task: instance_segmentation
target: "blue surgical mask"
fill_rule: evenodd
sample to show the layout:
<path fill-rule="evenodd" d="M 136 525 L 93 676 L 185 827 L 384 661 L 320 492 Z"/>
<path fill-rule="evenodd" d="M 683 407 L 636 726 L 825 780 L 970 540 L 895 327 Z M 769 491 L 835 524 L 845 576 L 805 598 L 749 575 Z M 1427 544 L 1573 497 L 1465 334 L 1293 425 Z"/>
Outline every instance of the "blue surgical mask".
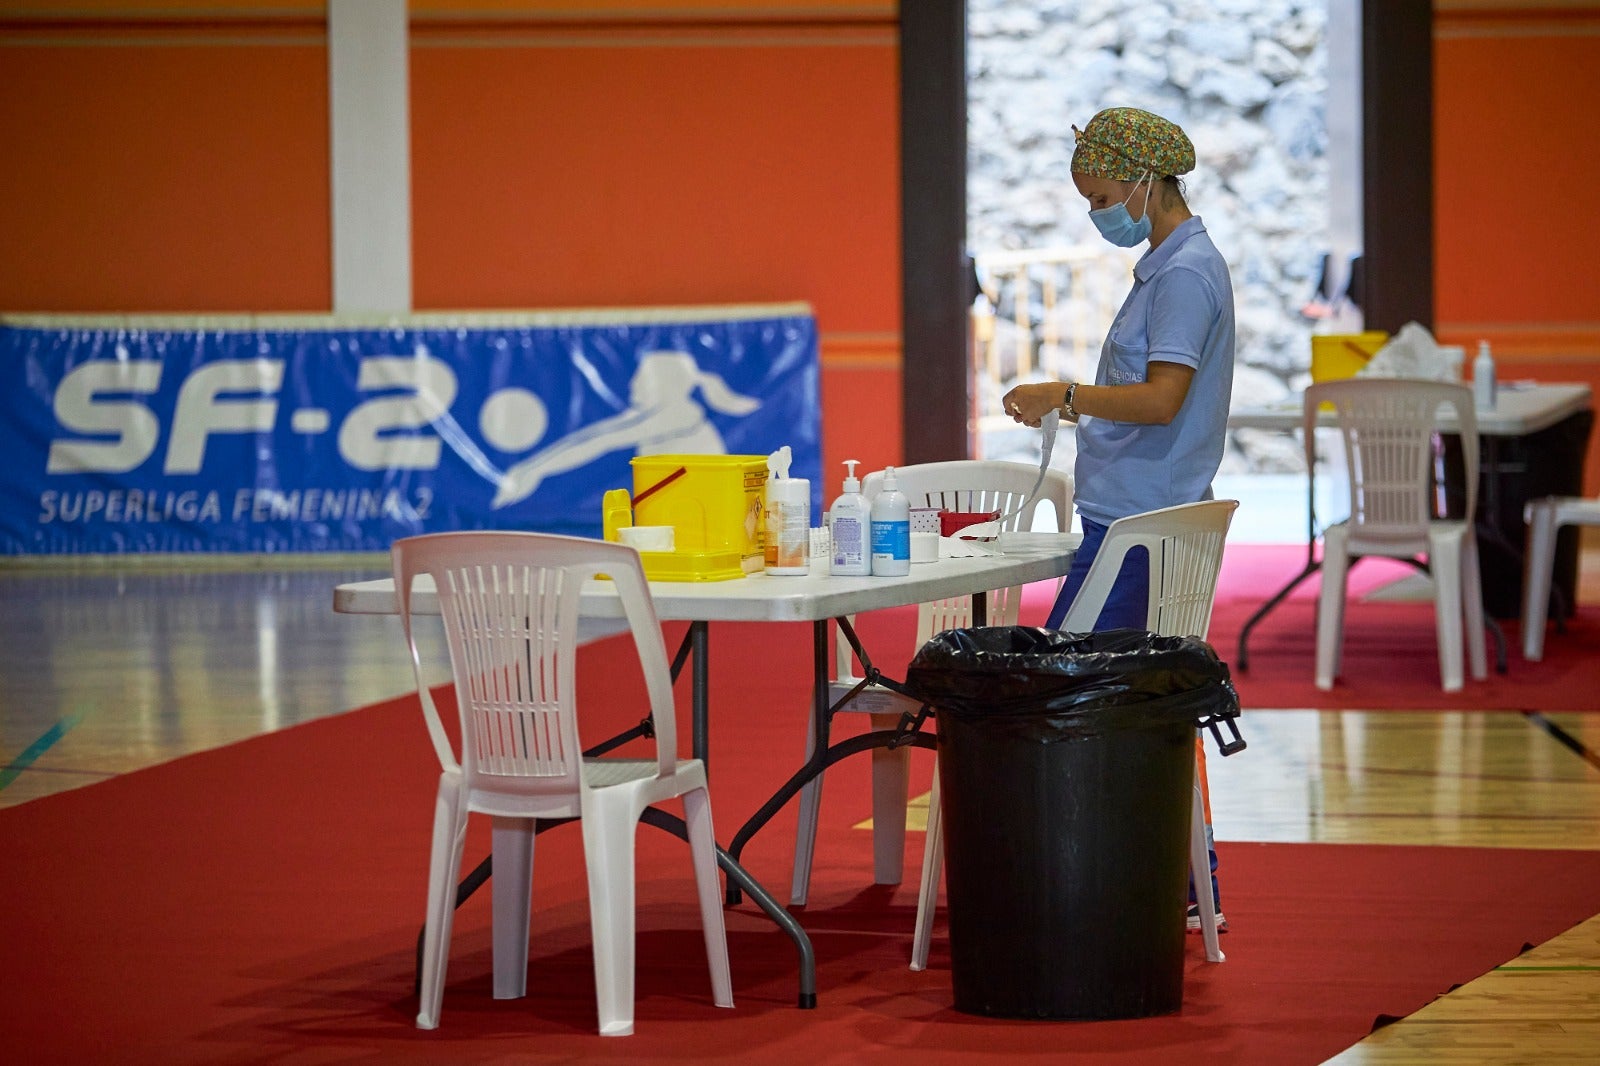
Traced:
<path fill-rule="evenodd" d="M 1136 221 L 1132 219 L 1126 205 L 1138 189 L 1137 183 L 1125 201 L 1105 208 L 1089 212 L 1089 217 L 1103 237 L 1114 245 L 1125 248 L 1132 247 L 1147 239 L 1151 235 L 1152 227 L 1149 209 L 1149 184 L 1146 185 L 1145 203 L 1142 217 Z M 1139 182 L 1146 181 L 1143 176 Z"/>

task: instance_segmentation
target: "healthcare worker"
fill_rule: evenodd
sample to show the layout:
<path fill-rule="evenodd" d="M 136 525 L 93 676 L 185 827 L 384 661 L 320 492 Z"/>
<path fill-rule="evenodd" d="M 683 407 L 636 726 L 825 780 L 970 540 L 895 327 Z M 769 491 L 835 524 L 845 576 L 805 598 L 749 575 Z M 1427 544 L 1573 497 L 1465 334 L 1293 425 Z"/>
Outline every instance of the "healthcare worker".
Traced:
<path fill-rule="evenodd" d="M 1177 124 L 1135 107 L 1101 110 L 1077 136 L 1071 167 L 1074 184 L 1087 201 L 1092 222 L 1107 241 L 1122 248 L 1149 243 L 1133 270 L 1133 285 L 1105 337 L 1094 382 L 1048 382 L 1017 385 L 1004 396 L 1004 409 L 1020 423 L 1036 427 L 1053 408 L 1077 425 L 1075 500 L 1084 539 L 1046 625 L 1057 628 L 1080 588 L 1110 524 L 1119 518 L 1212 497 L 1211 485 L 1224 453 L 1235 351 L 1234 303 L 1228 267 L 1198 216 L 1191 213 L 1180 177 L 1196 166 L 1194 146 Z M 1127 558 L 1095 628 L 1146 628 L 1148 559 L 1141 550 Z M 1191 906 L 1191 927 L 1199 927 Z"/>

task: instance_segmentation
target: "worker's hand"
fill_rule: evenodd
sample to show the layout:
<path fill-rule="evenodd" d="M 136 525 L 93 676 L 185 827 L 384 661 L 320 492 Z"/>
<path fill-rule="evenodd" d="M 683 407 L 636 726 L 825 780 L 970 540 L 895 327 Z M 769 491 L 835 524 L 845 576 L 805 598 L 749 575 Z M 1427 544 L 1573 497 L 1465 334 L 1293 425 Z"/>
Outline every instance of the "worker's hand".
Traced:
<path fill-rule="evenodd" d="M 1019 385 L 1010 390 L 1003 398 L 1003 410 L 1016 421 L 1030 427 L 1038 428 L 1044 416 L 1061 406 L 1067 385 L 1057 382 L 1045 382 Z"/>

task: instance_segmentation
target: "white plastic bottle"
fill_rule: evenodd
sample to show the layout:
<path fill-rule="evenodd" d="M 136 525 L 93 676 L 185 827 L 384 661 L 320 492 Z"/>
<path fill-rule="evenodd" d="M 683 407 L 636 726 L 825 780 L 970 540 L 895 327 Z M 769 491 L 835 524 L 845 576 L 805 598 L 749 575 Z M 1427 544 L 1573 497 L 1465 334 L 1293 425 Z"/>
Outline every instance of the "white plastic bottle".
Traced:
<path fill-rule="evenodd" d="M 1480 340 L 1477 355 L 1473 364 L 1473 383 L 1476 408 L 1483 410 L 1492 409 L 1496 406 L 1497 396 L 1496 369 L 1488 340 Z"/>
<path fill-rule="evenodd" d="M 783 446 L 768 457 L 769 476 L 766 486 L 766 502 L 764 560 L 766 573 L 778 575 L 801 575 L 809 573 L 810 527 L 810 497 L 809 480 L 788 477 L 792 455 L 790 446 Z"/>
<path fill-rule="evenodd" d="M 859 460 L 844 460 L 848 472 L 843 484 L 843 492 L 834 502 L 829 511 L 831 550 L 830 573 L 837 576 L 866 576 L 871 574 L 871 520 L 867 501 L 860 491 L 860 482 L 854 471 Z"/>
<path fill-rule="evenodd" d="M 909 500 L 899 489 L 895 468 L 890 466 L 885 469 L 882 487 L 871 503 L 871 569 L 874 576 L 904 576 L 910 573 L 910 557 Z"/>

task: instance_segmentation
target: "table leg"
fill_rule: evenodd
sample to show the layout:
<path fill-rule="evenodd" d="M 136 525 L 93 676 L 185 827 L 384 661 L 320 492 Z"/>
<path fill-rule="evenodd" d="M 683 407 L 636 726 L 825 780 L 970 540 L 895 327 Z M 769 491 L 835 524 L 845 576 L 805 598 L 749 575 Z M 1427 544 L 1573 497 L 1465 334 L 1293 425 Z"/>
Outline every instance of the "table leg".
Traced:
<path fill-rule="evenodd" d="M 727 850 L 731 860 L 738 861 L 746 845 L 788 802 L 838 760 L 878 747 L 894 747 L 906 744 L 934 749 L 934 737 L 922 731 L 922 717 L 918 717 L 906 727 L 893 730 L 876 730 L 829 744 L 829 721 L 835 709 L 829 704 L 827 678 L 827 622 L 814 623 L 813 640 L 814 644 L 813 731 L 816 741 L 806 762 L 739 828 Z M 860 661 L 865 678 L 860 684 L 874 683 L 909 696 L 904 685 L 878 673 L 847 619 L 839 618 L 838 627 Z M 981 625 L 984 593 L 974 596 L 973 610 Z M 736 889 L 729 887 L 728 900 L 737 901 Z M 839 701 L 843 703 L 854 697 L 854 690 Z"/>
<path fill-rule="evenodd" d="M 1522 567 L 1525 555 L 1523 547 L 1513 542 L 1500 527 L 1499 470 L 1500 464 L 1498 438 L 1493 435 L 1479 435 L 1483 448 L 1483 470 L 1479 473 L 1483 483 L 1484 504 L 1479 509 L 1480 516 L 1487 515 L 1487 520 L 1478 522 L 1478 532 L 1488 534 L 1486 539 L 1497 545 Z M 1496 647 L 1496 673 L 1505 674 L 1508 668 L 1508 656 L 1506 640 L 1497 619 L 1486 614 L 1486 622 Z M 1559 604 L 1560 594 L 1559 588 L 1556 592 Z M 1480 550 L 1480 568 L 1482 554 Z"/>
<path fill-rule="evenodd" d="M 1303 568 L 1247 619 L 1240 632 L 1235 668 L 1241 672 L 1248 670 L 1248 637 L 1252 629 L 1285 599 L 1304 580 L 1320 570 L 1322 564 L 1316 557 L 1317 528 L 1315 479 L 1316 463 L 1316 444 L 1315 431 L 1308 420 L 1303 434 L 1306 451 L 1307 471 L 1307 545 L 1306 561 Z"/>
<path fill-rule="evenodd" d="M 718 847 L 718 863 L 728 878 L 724 899 L 730 904 L 739 902 L 741 890 L 793 940 L 798 953 L 800 965 L 798 1007 L 811 1010 L 816 1007 L 815 956 L 809 937 L 793 916 L 740 865 L 736 849 L 731 851 Z M 709 779 L 709 622 L 692 621 L 687 638 L 691 648 L 693 754 L 705 763 Z M 682 820 L 648 807 L 641 819 L 688 839 Z M 825 677 L 822 701 L 826 702 Z"/>
<path fill-rule="evenodd" d="M 905 744 L 931 749 L 935 748 L 935 737 L 922 731 L 878 730 L 851 737 L 825 749 L 819 749 L 811 761 L 797 771 L 738 831 L 728 849 L 731 860 L 737 862 L 743 848 L 770 819 L 811 780 L 834 764 L 849 756 L 878 747 L 889 747 Z"/>
<path fill-rule="evenodd" d="M 1306 562 L 1300 572 L 1295 575 L 1247 619 L 1240 632 L 1235 667 L 1241 672 L 1248 670 L 1248 659 L 1247 642 L 1251 630 L 1285 599 L 1303 581 L 1320 570 L 1322 564 L 1315 556 L 1314 540 L 1308 543 Z"/>
<path fill-rule="evenodd" d="M 717 847 L 717 861 L 729 879 L 737 884 L 794 942 L 799 955 L 799 989 L 797 1006 L 801 1009 L 814 1009 L 816 1005 L 815 953 L 808 936 L 797 920 L 768 893 L 725 849 Z M 641 816 L 642 821 L 668 831 L 687 841 L 687 829 L 681 818 L 652 807 L 646 809 Z"/>
<path fill-rule="evenodd" d="M 1520 518 L 1521 507 L 1513 511 L 1518 516 L 1509 527 L 1502 524 L 1502 480 L 1509 484 L 1525 484 L 1529 471 L 1527 463 L 1513 463 L 1508 467 L 1502 467 L 1500 435 L 1480 434 L 1480 500 L 1475 522 L 1481 547 L 1488 545 L 1510 562 L 1519 581 L 1516 601 L 1520 608 L 1521 598 L 1520 582 L 1526 565 L 1526 531 Z M 1549 610 L 1559 629 L 1572 608 L 1559 582 L 1552 582 Z M 1499 672 L 1506 672 L 1503 655 L 1497 663 Z M 1494 629 L 1497 646 L 1503 645 L 1503 636 Z M 1484 566 L 1489 556 L 1480 552 L 1480 566 Z M 1494 574 L 1485 572 L 1485 584 Z M 1492 623 L 1495 616 L 1486 612 Z M 1577 476 L 1581 478 L 1581 467 Z"/>
<path fill-rule="evenodd" d="M 833 744 L 828 741 L 831 716 L 834 708 L 830 706 L 827 672 L 827 622 L 814 622 L 814 670 L 813 705 L 815 745 L 808 760 L 741 827 L 728 848 L 730 856 L 737 861 L 747 843 L 789 800 L 830 766 L 848 756 L 874 748 L 909 744 L 929 748 L 934 747 L 934 737 L 920 731 L 920 717 L 910 730 L 876 730 Z M 847 619 L 841 618 L 836 622 L 861 663 L 865 678 L 861 684 L 877 684 L 911 696 L 900 683 L 881 675 L 874 667 Z M 974 597 L 974 610 L 981 623 L 983 593 Z M 841 704 L 852 697 L 853 692 L 841 698 Z"/>
<path fill-rule="evenodd" d="M 813 621 L 813 687 L 805 762 L 809 766 L 817 751 L 828 748 L 831 725 L 829 698 L 831 687 L 828 663 L 828 623 L 826 619 Z M 807 901 L 811 860 L 814 854 L 817 819 L 803 815 L 798 820 L 789 906 L 803 906 Z M 822 780 L 814 777 L 801 792 L 802 811 L 819 812 Z"/>
<path fill-rule="evenodd" d="M 694 757 L 704 761 L 709 779 L 709 646 L 708 623 L 704 621 L 692 621 L 689 628 L 688 640 L 692 649 L 692 752 Z"/>

